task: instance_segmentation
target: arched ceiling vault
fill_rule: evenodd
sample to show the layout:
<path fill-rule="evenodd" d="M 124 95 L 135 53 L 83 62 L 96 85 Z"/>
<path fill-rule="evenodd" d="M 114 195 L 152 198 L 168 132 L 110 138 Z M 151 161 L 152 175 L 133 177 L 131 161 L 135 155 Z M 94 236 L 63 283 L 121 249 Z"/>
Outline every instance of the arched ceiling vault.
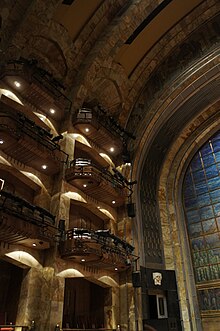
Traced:
<path fill-rule="evenodd" d="M 73 109 L 80 106 L 86 101 L 95 99 L 99 102 L 129 130 L 135 131 L 138 143 L 144 133 L 144 129 L 140 126 L 152 111 L 152 105 L 159 96 L 159 90 L 166 88 L 165 82 L 169 82 L 170 77 L 175 78 L 173 73 L 181 75 L 193 59 L 202 56 L 212 46 L 219 42 L 219 25 L 217 21 L 211 26 L 209 21 L 219 13 L 220 5 L 219 0 L 161 0 L 89 0 L 75 0 L 71 1 L 55 0 L 50 1 L 38 0 L 25 1 L 17 0 L 13 1 L 3 0 L 0 11 L 1 19 L 1 63 L 9 59 L 17 59 L 21 57 L 38 60 L 39 65 L 49 72 L 65 86 L 65 92 L 73 102 Z M 200 35 L 200 40 L 190 37 L 196 33 Z M 134 121 L 136 115 L 141 116 Z M 108 97 L 112 94 L 113 98 Z"/>

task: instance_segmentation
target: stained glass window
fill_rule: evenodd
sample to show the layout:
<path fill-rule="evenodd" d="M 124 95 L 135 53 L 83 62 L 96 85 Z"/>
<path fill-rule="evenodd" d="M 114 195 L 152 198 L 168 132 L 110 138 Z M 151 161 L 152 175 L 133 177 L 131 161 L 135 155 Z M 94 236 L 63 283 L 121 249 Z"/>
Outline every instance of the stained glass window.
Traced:
<path fill-rule="evenodd" d="M 184 206 L 191 249 L 196 282 L 199 283 L 220 279 L 220 133 L 217 133 L 195 154 L 187 170 L 184 181 L 183 190 L 183 194 Z"/>

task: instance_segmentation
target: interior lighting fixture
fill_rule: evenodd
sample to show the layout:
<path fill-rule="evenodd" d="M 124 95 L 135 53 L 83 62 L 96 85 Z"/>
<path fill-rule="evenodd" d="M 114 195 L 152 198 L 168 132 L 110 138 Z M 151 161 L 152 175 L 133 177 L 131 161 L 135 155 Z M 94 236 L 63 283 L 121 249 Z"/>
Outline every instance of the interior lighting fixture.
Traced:
<path fill-rule="evenodd" d="M 83 188 L 84 186 L 86 189 L 87 185 L 88 184 L 83 184 Z"/>
<path fill-rule="evenodd" d="M 3 190 L 5 180 L 4 182 L 4 180 L 0 178 L 0 190 Z"/>
<path fill-rule="evenodd" d="M 17 81 L 14 81 L 14 85 L 19 88 L 21 85 L 21 83 Z"/>
<path fill-rule="evenodd" d="M 119 268 L 115 267 L 115 271 L 119 270 L 117 269 Z"/>
<path fill-rule="evenodd" d="M 0 88 L 0 98 L 1 96 L 1 95 L 5 95 L 7 97 L 20 104 L 23 105 L 23 104 L 15 94 L 9 90 Z"/>
<path fill-rule="evenodd" d="M 55 113 L 55 110 L 52 108 L 50 108 L 50 113 L 53 114 Z"/>
<path fill-rule="evenodd" d="M 46 170 L 47 169 L 47 165 L 42 165 L 42 169 Z"/>
<path fill-rule="evenodd" d="M 114 150 L 114 147 L 111 147 L 110 150 L 110 152 L 114 152 L 115 148 Z"/>
<path fill-rule="evenodd" d="M 32 246 L 35 247 L 37 246 L 36 243 L 33 243 Z"/>
<path fill-rule="evenodd" d="M 99 206 L 96 208 L 100 209 L 100 206 Z"/>
<path fill-rule="evenodd" d="M 115 204 L 117 202 L 114 200 L 113 199 L 112 204 Z"/>
<path fill-rule="evenodd" d="M 3 144 L 4 142 L 4 140 L 0 139 L 0 144 Z"/>
<path fill-rule="evenodd" d="M 89 128 L 85 128 L 85 132 L 89 132 Z"/>
<path fill-rule="evenodd" d="M 81 262 L 85 262 L 85 259 L 81 259 Z"/>

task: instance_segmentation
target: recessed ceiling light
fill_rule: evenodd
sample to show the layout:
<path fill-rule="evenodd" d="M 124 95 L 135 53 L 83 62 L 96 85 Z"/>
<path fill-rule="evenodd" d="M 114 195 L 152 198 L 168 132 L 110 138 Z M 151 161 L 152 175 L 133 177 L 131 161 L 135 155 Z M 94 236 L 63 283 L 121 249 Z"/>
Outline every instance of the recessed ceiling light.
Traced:
<path fill-rule="evenodd" d="M 1 138 L 0 140 L 0 144 L 3 144 L 4 142 Z"/>
<path fill-rule="evenodd" d="M 117 269 L 119 268 L 115 267 L 115 271 L 119 270 Z"/>
<path fill-rule="evenodd" d="M 85 259 L 81 259 L 81 262 L 85 262 Z"/>
<path fill-rule="evenodd" d="M 55 113 L 55 110 L 52 108 L 50 108 L 50 113 L 53 114 Z"/>
<path fill-rule="evenodd" d="M 96 208 L 100 209 L 100 206 L 99 206 Z"/>
<path fill-rule="evenodd" d="M 113 199 L 112 204 L 115 204 L 117 202 L 114 200 Z"/>
<path fill-rule="evenodd" d="M 17 81 L 14 81 L 14 85 L 19 88 L 21 85 L 21 83 Z"/>
<path fill-rule="evenodd" d="M 110 152 L 114 152 L 114 147 L 111 147 L 110 150 Z"/>
<path fill-rule="evenodd" d="M 88 184 L 83 184 L 83 188 L 84 186 L 86 189 L 87 185 Z"/>
<path fill-rule="evenodd" d="M 89 128 L 85 128 L 85 132 L 89 132 Z"/>
<path fill-rule="evenodd" d="M 36 243 L 33 243 L 32 246 L 36 247 L 37 246 Z"/>
<path fill-rule="evenodd" d="M 43 170 L 47 169 L 47 165 L 42 165 L 42 169 L 45 169 Z"/>

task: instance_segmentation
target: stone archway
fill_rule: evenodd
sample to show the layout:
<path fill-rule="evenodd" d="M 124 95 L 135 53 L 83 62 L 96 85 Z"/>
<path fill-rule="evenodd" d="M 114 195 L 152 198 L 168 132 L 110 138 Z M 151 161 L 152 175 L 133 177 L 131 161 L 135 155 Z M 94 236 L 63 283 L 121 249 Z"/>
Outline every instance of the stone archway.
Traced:
<path fill-rule="evenodd" d="M 197 117 L 182 131 L 170 150 L 163 165 L 160 178 L 158 198 L 160 210 L 160 215 L 164 248 L 165 261 L 166 269 L 174 269 L 176 272 L 182 317 L 182 323 L 185 330 L 205 330 L 212 327 L 214 331 L 217 330 L 219 321 L 215 320 L 211 325 L 209 319 L 204 320 L 200 325 L 200 315 L 195 283 L 188 240 L 182 203 L 182 188 L 183 178 L 188 164 L 192 156 L 205 141 L 219 129 L 220 119 L 218 112 L 220 106 L 219 101 L 205 110 L 201 115 Z"/>

